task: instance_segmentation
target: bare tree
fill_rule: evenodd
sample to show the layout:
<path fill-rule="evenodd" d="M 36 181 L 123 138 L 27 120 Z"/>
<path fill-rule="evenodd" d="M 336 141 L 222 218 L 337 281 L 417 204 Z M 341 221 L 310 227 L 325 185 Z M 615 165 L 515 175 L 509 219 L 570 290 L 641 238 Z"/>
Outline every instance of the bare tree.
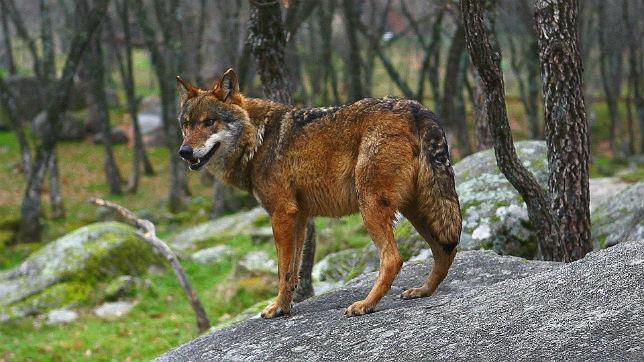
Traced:
<path fill-rule="evenodd" d="M 176 85 L 176 75 L 180 73 L 184 56 L 182 52 L 182 14 L 178 1 L 162 0 L 154 0 L 154 9 L 156 25 L 160 30 L 161 39 L 157 39 L 156 33 L 153 28 L 142 1 L 134 2 L 139 25 L 143 34 L 147 48 L 150 52 L 160 90 L 161 108 L 167 147 L 169 151 L 170 165 L 169 209 L 173 212 L 181 210 L 184 205 L 184 199 L 189 193 L 186 173 L 187 169 L 177 154 L 181 140 L 180 130 L 176 118 L 177 112 Z"/>
<path fill-rule="evenodd" d="M 103 59 L 104 55 L 102 45 L 101 30 L 99 28 L 90 44 L 85 60 L 87 66 L 90 74 L 90 90 L 97 114 L 98 123 L 102 137 L 102 142 L 104 149 L 104 170 L 108 186 L 111 194 L 121 194 L 121 175 L 115 160 L 112 147 L 112 135 L 107 97 L 105 89 L 105 81 L 104 77 L 106 72 Z"/>
<path fill-rule="evenodd" d="M 527 0 L 513 1 L 504 2 L 500 9 L 505 11 L 505 18 L 503 22 L 507 36 L 508 48 L 510 55 L 510 65 L 519 86 L 519 96 L 528 119 L 528 137 L 534 139 L 542 138 L 539 111 L 539 79 L 538 46 L 533 26 L 532 9 Z M 513 29 L 508 23 L 513 23 Z"/>
<path fill-rule="evenodd" d="M 321 60 L 323 63 L 323 77 L 324 83 L 322 96 L 324 104 L 328 104 L 330 98 L 328 92 L 330 87 L 334 103 L 337 104 L 341 103 L 338 87 L 338 82 L 335 69 L 333 62 L 333 48 L 331 43 L 333 31 L 332 26 L 332 21 L 336 6 L 336 0 L 328 0 L 322 2 L 318 8 L 318 11 L 320 34 L 322 46 L 321 55 Z"/>
<path fill-rule="evenodd" d="M 559 236 L 557 221 L 554 217 L 545 192 L 541 187 L 532 173 L 523 166 L 516 153 L 511 132 L 506 113 L 503 76 L 500 66 L 500 50 L 494 47 L 488 35 L 483 16 L 484 10 L 483 0 L 462 0 L 461 5 L 465 34 L 466 43 L 473 63 L 481 77 L 485 88 L 487 117 L 494 142 L 494 147 L 497 163 L 501 171 L 526 202 L 529 218 L 534 225 L 539 236 L 539 249 L 542 256 L 545 260 L 560 260 L 569 261 L 570 257 Z"/>
<path fill-rule="evenodd" d="M 471 154 L 472 150 L 465 118 L 463 95 L 467 65 L 466 49 L 465 45 L 464 28 L 462 22 L 458 20 L 457 29 L 452 37 L 451 44 L 448 51 L 448 56 L 443 85 L 442 113 L 440 114 L 445 126 L 454 132 L 458 141 L 459 149 L 461 157 Z"/>
<path fill-rule="evenodd" d="M 644 103 L 642 93 L 642 77 L 644 72 L 643 49 L 641 41 L 642 34 L 641 26 L 637 28 L 638 23 L 633 18 L 638 16 L 638 11 L 631 11 L 631 6 L 636 10 L 638 6 L 629 5 L 629 1 L 623 0 L 623 14 L 626 30 L 628 49 L 628 60 L 629 68 L 628 79 L 630 92 L 628 92 L 635 106 L 639 121 L 640 143 L 640 153 L 644 153 Z M 630 137 L 629 142 L 634 149 L 632 140 L 634 132 L 629 132 Z M 632 118 L 632 111 L 630 111 L 629 119 Z M 627 104 L 631 104 L 631 100 L 627 100 Z"/>
<path fill-rule="evenodd" d="M 74 76 L 78 67 L 81 57 L 88 45 L 94 32 L 105 16 L 108 0 L 97 0 L 91 11 L 85 1 L 77 2 L 77 11 L 79 22 L 79 27 L 70 43 L 69 50 L 62 74 L 53 87 L 46 109 L 46 122 L 48 129 L 36 145 L 35 157 L 30 170 L 24 197 L 21 207 L 21 219 L 18 237 L 19 241 L 39 241 L 41 237 L 41 203 L 40 199 L 43 181 L 49 160 L 58 140 L 58 132 L 60 120 L 60 114 L 66 109 Z"/>
<path fill-rule="evenodd" d="M 616 13 L 618 9 L 609 2 L 599 1 L 597 7 L 599 22 L 598 30 L 599 34 L 598 38 L 600 51 L 599 55 L 602 84 L 609 112 L 609 142 L 612 155 L 616 157 L 618 153 L 617 136 L 619 121 L 619 113 L 618 104 L 621 91 L 623 70 L 623 50 L 624 44 L 620 41 L 616 41 L 621 29 L 621 17 L 618 17 Z"/>
<path fill-rule="evenodd" d="M 290 93 L 286 72 L 284 68 L 284 46 L 286 38 L 280 5 L 277 1 L 266 1 L 250 0 L 251 5 L 251 14 L 249 24 L 249 37 L 247 42 L 251 45 L 252 52 L 256 61 L 262 82 L 265 96 L 273 100 L 287 104 L 292 105 L 292 99 Z M 296 253 L 302 253 L 302 265 L 312 265 L 315 255 L 315 234 L 313 221 L 308 219 L 306 236 L 302 250 L 295 250 Z M 314 292 L 311 281 L 311 267 L 300 268 L 299 275 L 299 282 L 294 295 L 294 301 L 300 301 L 312 296 Z"/>
<path fill-rule="evenodd" d="M 364 91 L 361 72 L 362 64 L 358 39 L 358 30 L 360 21 L 361 3 L 350 0 L 342 0 L 344 16 L 344 21 L 346 29 L 346 34 L 348 41 L 348 51 L 345 60 L 346 67 L 345 72 L 348 84 L 349 93 L 348 96 L 350 101 L 356 101 L 364 98 Z"/>
<path fill-rule="evenodd" d="M 145 175 L 152 175 L 155 173 L 152 165 L 145 151 L 142 135 L 138 119 L 138 100 L 136 96 L 132 52 L 132 36 L 130 28 L 129 2 L 125 0 L 115 0 L 114 2 L 118 19 L 120 23 L 123 35 L 124 42 L 122 51 L 117 45 L 114 27 L 110 18 L 107 18 L 106 23 L 108 31 L 108 35 L 113 48 L 113 53 L 117 59 L 118 67 L 127 101 L 127 107 L 132 123 L 133 134 L 134 140 L 132 170 L 127 186 L 127 192 L 133 193 L 137 191 L 142 165 Z"/>
<path fill-rule="evenodd" d="M 2 27 L 4 52 L 3 57 L 5 61 L 5 66 L 10 75 L 16 75 L 17 73 L 13 52 L 12 40 L 11 37 L 12 35 L 9 26 L 9 19 L 8 10 L 5 5 L 4 1 L 0 1 L 0 19 Z"/>

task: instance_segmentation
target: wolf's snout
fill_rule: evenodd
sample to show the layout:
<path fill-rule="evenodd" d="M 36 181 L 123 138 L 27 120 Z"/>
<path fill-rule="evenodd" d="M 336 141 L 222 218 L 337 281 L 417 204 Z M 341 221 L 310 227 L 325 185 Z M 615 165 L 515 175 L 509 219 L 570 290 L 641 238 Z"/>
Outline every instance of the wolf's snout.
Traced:
<path fill-rule="evenodd" d="M 193 158 L 193 149 L 191 146 L 187 145 L 181 145 L 180 150 L 179 148 L 179 153 L 181 157 L 187 160 L 189 160 Z"/>

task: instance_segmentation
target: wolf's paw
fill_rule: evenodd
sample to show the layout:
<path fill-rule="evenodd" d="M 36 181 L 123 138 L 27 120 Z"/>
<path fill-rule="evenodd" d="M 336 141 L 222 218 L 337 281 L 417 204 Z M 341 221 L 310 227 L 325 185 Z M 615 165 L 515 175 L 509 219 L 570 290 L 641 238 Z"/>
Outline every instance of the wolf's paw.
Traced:
<path fill-rule="evenodd" d="M 375 307 L 375 305 L 369 304 L 364 301 L 359 301 L 352 304 L 352 305 L 347 308 L 344 314 L 347 317 L 358 316 L 373 312 Z"/>
<path fill-rule="evenodd" d="M 290 314 L 290 309 L 289 311 L 285 311 L 278 303 L 274 302 L 268 306 L 262 311 L 261 316 L 262 318 L 267 319 L 268 319 Z"/>
<path fill-rule="evenodd" d="M 430 296 L 431 294 L 427 288 L 422 287 L 420 288 L 411 288 L 406 290 L 401 293 L 400 298 L 403 299 L 411 299 L 425 297 Z"/>

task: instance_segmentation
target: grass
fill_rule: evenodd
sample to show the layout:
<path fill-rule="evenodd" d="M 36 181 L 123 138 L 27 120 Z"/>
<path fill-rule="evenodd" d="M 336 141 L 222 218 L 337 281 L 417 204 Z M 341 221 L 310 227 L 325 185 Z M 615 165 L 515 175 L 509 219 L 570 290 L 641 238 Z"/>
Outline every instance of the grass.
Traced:
<path fill-rule="evenodd" d="M 55 326 L 48 326 L 39 318 L 27 318 L 7 324 L 0 324 L 0 338 L 3 342 L 0 348 L 0 359 L 20 361 L 26 360 L 49 361 L 78 360 L 97 360 L 101 361 L 120 360 L 148 360 L 180 344 L 188 341 L 198 336 L 193 313 L 172 272 L 167 271 L 162 274 L 148 276 L 152 287 L 139 293 L 136 299 L 138 303 L 127 316 L 116 320 L 107 321 L 94 316 L 89 308 L 80 308 L 81 317 L 69 325 Z M 243 289 L 227 300 L 220 298 L 217 284 L 225 280 L 232 270 L 233 261 L 229 260 L 216 265 L 205 266 L 189 262 L 183 263 L 191 281 L 201 297 L 211 322 L 216 322 L 220 317 L 237 313 L 261 300 L 272 295 L 264 293 L 255 293 L 253 288 Z"/>

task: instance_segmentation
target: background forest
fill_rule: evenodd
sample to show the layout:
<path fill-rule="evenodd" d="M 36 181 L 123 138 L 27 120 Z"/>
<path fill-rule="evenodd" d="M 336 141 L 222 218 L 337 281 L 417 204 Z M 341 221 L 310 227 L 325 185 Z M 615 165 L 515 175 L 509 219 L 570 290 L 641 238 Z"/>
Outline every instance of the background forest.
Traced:
<path fill-rule="evenodd" d="M 285 88 L 296 106 L 313 107 L 344 104 L 367 97 L 397 96 L 418 100 L 437 114 L 448 136 L 453 163 L 492 146 L 482 81 L 469 55 L 460 5 L 456 0 L 291 0 L 278 3 L 284 31 L 273 34 L 257 25 L 258 10 L 272 1 L 140 0 L 0 0 L 0 276 L 79 227 L 115 219 L 109 212 L 86 202 L 92 196 L 117 202 L 156 224 L 159 238 L 178 241 L 192 238 L 191 228 L 223 220 L 242 227 L 228 227 L 177 250 L 214 326 L 229 323 L 237 314 L 275 294 L 275 277 L 247 265 L 270 266 L 275 254 L 267 216 L 255 213 L 255 199 L 221 184 L 205 173 L 190 172 L 177 153 L 181 140 L 177 120 L 176 74 L 203 88 L 210 87 L 229 67 L 236 70 L 244 96 L 275 98 L 282 86 L 264 86 L 255 53 L 280 38 L 283 46 Z M 80 316 L 69 324 L 50 324 L 42 312 L 58 303 L 31 299 L 27 318 L 12 318 L 0 324 L 0 361 L 35 359 L 149 359 L 195 337 L 194 316 L 170 270 L 155 266 L 161 263 L 151 259 L 138 266 L 136 253 L 124 268 L 132 273 L 84 269 L 79 280 L 67 278 L 62 306 L 74 305 Z M 644 2 L 637 0 L 580 0 L 577 25 L 583 70 L 583 92 L 591 146 L 590 177 L 615 177 L 628 184 L 644 180 L 644 103 L 642 99 L 643 74 Z M 501 53 L 508 118 L 515 140 L 543 140 L 545 130 L 542 81 L 532 0 L 493 0 L 485 2 L 486 27 Z M 345 249 L 365 247 L 370 241 L 358 215 L 340 219 L 315 219 L 318 243 L 316 261 Z M 102 318 L 93 307 L 105 301 L 131 300 L 133 308 L 122 318 Z M 193 252 L 226 244 L 229 254 L 216 262 L 201 262 Z"/>

